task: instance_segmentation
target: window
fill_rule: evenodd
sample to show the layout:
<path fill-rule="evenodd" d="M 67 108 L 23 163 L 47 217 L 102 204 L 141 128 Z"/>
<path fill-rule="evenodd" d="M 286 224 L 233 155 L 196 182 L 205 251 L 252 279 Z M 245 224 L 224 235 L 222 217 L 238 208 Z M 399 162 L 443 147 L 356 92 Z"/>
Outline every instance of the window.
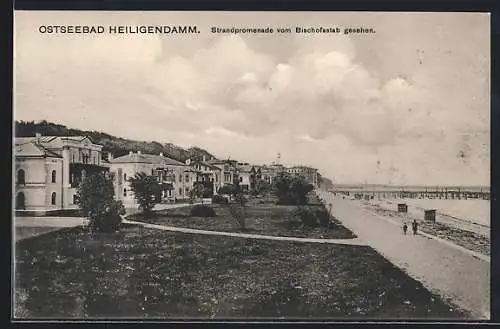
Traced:
<path fill-rule="evenodd" d="M 56 181 L 56 172 L 57 171 L 53 170 L 51 175 L 52 177 L 51 176 L 52 183 L 55 183 Z"/>
<path fill-rule="evenodd" d="M 243 177 L 239 177 L 239 181 L 242 182 L 243 182 Z"/>
<path fill-rule="evenodd" d="M 25 209 L 25 197 L 23 192 L 19 192 L 16 196 L 16 209 Z"/>
<path fill-rule="evenodd" d="M 186 174 L 185 177 L 185 182 L 189 182 L 189 174 Z"/>
<path fill-rule="evenodd" d="M 51 204 L 54 205 L 56 204 L 56 194 L 54 191 L 51 196 Z"/>
<path fill-rule="evenodd" d="M 125 187 L 123 190 L 123 196 L 126 197 L 127 195 L 127 190 Z"/>
<path fill-rule="evenodd" d="M 179 188 L 179 195 L 182 195 L 182 188 Z"/>
<path fill-rule="evenodd" d="M 78 202 L 78 197 L 75 193 L 73 196 L 73 204 L 77 204 Z"/>
<path fill-rule="evenodd" d="M 179 183 L 182 183 L 182 175 L 179 175 Z"/>
<path fill-rule="evenodd" d="M 20 184 L 25 184 L 25 173 L 23 169 L 19 169 L 21 170 L 18 170 L 17 175 L 17 183 Z"/>
<path fill-rule="evenodd" d="M 127 176 L 125 172 L 123 175 L 124 182 L 125 181 L 127 180 Z"/>

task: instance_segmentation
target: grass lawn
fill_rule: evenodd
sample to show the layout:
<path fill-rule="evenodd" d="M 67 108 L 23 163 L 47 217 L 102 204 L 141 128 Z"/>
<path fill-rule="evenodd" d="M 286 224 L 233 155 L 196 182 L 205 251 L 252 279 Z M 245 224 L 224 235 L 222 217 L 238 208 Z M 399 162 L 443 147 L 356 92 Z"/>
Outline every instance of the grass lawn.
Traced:
<path fill-rule="evenodd" d="M 246 228 L 245 233 L 262 234 L 276 236 L 290 236 L 294 237 L 351 239 L 357 236 L 345 227 L 336 219 L 332 217 L 330 229 L 326 230 L 319 228 L 316 229 L 303 226 L 301 221 L 295 214 L 296 206 L 275 205 L 274 201 L 266 202 L 260 198 L 250 198 L 245 208 Z M 240 227 L 232 215 L 227 205 L 212 204 L 211 206 L 215 211 L 217 216 L 212 218 L 206 217 L 194 217 L 190 216 L 191 206 L 173 209 L 159 211 L 146 219 L 142 214 L 131 215 L 128 219 L 162 225 L 182 227 L 197 229 L 230 232 L 242 232 Z M 318 205 L 311 205 L 311 207 L 318 207 Z"/>
<path fill-rule="evenodd" d="M 408 214 L 403 214 L 396 211 L 385 209 L 377 205 L 371 207 L 375 212 L 387 216 L 400 220 L 401 222 L 416 219 L 418 223 L 418 229 L 423 232 L 430 234 L 449 241 L 470 250 L 484 254 L 489 256 L 491 253 L 491 241 L 489 237 L 480 234 L 437 222 L 431 222 L 415 218 Z M 411 225 L 409 225 L 409 230 L 411 233 Z"/>
<path fill-rule="evenodd" d="M 16 240 L 19 240 L 28 238 L 36 236 L 50 232 L 56 231 L 60 229 L 59 227 L 16 227 L 15 230 L 16 230 L 15 235 Z"/>
<path fill-rule="evenodd" d="M 435 319 L 464 318 L 468 316 L 429 292 L 418 282 L 410 278 L 369 247 L 333 245 L 247 239 L 166 232 L 129 225 L 114 233 L 92 235 L 81 228 L 66 229 L 18 242 L 16 246 L 16 280 L 15 285 L 16 317 L 82 317 L 259 318 L 265 317 L 280 318 L 308 317 L 323 318 L 430 318 Z"/>

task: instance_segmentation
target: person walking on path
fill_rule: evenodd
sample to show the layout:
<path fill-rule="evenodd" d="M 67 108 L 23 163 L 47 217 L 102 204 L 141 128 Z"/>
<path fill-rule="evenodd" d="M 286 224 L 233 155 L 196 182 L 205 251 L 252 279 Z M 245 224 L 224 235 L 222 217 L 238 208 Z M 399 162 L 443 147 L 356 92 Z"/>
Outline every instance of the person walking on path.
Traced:
<path fill-rule="evenodd" d="M 418 225 L 416 221 L 417 220 L 413 220 L 412 225 L 413 234 L 416 235 L 417 233 Z"/>
<path fill-rule="evenodd" d="M 405 223 L 404 221 L 403 228 L 404 235 L 406 235 L 407 231 L 407 227 L 408 228 L 406 221 Z"/>

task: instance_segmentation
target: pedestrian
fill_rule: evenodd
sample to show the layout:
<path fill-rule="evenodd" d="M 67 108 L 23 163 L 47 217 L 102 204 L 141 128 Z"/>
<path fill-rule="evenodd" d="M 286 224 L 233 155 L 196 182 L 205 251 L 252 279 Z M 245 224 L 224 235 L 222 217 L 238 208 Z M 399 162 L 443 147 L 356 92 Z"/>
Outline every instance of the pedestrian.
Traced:
<path fill-rule="evenodd" d="M 417 220 L 413 220 L 412 225 L 413 234 L 416 235 L 417 233 L 418 225 L 416 221 Z"/>
<path fill-rule="evenodd" d="M 406 221 L 403 225 L 403 229 L 404 235 L 406 235 L 408 226 L 407 227 Z"/>

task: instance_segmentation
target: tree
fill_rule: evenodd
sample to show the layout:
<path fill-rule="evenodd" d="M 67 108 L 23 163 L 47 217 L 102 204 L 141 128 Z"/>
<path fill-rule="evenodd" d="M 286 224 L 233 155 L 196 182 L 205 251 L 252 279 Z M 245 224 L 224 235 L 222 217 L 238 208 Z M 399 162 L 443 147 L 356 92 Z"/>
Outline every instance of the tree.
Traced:
<path fill-rule="evenodd" d="M 203 196 L 205 192 L 205 187 L 203 183 L 201 182 L 195 182 L 192 189 L 189 192 L 189 194 L 190 202 L 193 203 L 194 199 L 198 198 L 202 198 L 202 205 L 203 203 Z"/>
<path fill-rule="evenodd" d="M 114 189 L 111 177 L 107 173 L 99 172 L 90 175 L 81 183 L 77 191 L 77 204 L 82 211 L 89 220 L 89 226 L 91 230 L 102 231 L 111 231 L 117 229 L 121 221 L 121 215 L 125 215 L 125 210 L 121 201 L 114 200 Z"/>
<path fill-rule="evenodd" d="M 219 188 L 218 193 L 219 194 L 224 194 L 233 195 L 234 191 L 234 187 L 233 184 L 226 184 Z"/>
<path fill-rule="evenodd" d="M 283 172 L 283 173 L 278 174 L 273 186 L 277 196 L 278 196 L 278 203 L 282 204 L 303 205 L 307 203 L 307 194 L 314 189 L 313 188 L 312 184 L 308 183 L 304 177 L 300 176 L 293 176 L 287 173 Z"/>
<path fill-rule="evenodd" d="M 160 202 L 161 198 L 161 187 L 158 182 L 156 177 L 152 175 L 148 175 L 143 172 L 139 172 L 133 177 L 129 178 L 129 180 L 134 196 L 137 201 L 139 205 L 140 210 L 147 214 L 151 213 L 155 205 Z"/>
<path fill-rule="evenodd" d="M 267 181 L 263 179 L 260 179 L 256 181 L 254 191 L 255 194 L 261 194 L 266 193 L 266 194 L 271 191 L 271 184 Z"/>

